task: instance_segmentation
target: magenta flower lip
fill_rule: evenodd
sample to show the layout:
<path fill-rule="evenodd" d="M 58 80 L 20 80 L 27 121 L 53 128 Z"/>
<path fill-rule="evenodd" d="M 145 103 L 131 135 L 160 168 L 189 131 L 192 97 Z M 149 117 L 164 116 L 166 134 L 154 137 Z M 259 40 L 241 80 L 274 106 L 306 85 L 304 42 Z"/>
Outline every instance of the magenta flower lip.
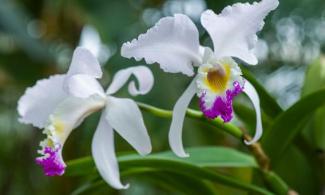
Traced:
<path fill-rule="evenodd" d="M 229 122 L 233 117 L 233 105 L 232 107 L 233 98 L 239 94 L 243 91 L 244 87 L 240 86 L 240 83 L 236 80 L 233 84 L 234 88 L 232 89 L 227 89 L 225 97 L 218 96 L 214 101 L 212 106 L 210 107 L 212 108 L 207 108 L 204 100 L 205 94 L 202 94 L 200 98 L 199 99 L 199 105 L 201 110 L 206 117 L 210 119 L 213 119 L 219 116 L 225 121 L 223 122 Z"/>
<path fill-rule="evenodd" d="M 46 147 L 43 149 L 44 155 L 43 157 L 37 157 L 35 160 L 38 165 L 42 166 L 44 173 L 47 176 L 60 176 L 64 174 L 66 166 L 62 159 L 61 154 L 61 147 L 54 149 L 50 147 Z"/>

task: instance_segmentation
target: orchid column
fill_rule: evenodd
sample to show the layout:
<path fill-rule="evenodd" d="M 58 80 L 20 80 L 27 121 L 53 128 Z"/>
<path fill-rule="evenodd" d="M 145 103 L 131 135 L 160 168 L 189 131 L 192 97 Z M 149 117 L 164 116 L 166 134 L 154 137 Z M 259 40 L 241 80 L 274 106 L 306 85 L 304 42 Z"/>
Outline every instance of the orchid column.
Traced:
<path fill-rule="evenodd" d="M 262 135 L 262 127 L 259 100 L 258 94 L 252 85 L 241 76 L 242 74 L 240 69 L 233 57 L 240 59 L 250 65 L 254 65 L 258 62 L 253 50 L 257 41 L 256 33 L 261 30 L 264 24 L 264 19 L 270 11 L 274 10 L 278 5 L 278 0 L 263 0 L 259 2 L 251 4 L 247 3 L 243 4 L 239 3 L 226 7 L 219 15 L 210 10 L 203 12 L 201 16 L 201 24 L 208 32 L 213 42 L 214 50 L 200 45 L 199 40 L 199 34 L 197 29 L 193 22 L 185 15 L 181 14 L 176 14 L 175 16 L 162 18 L 154 27 L 130 42 L 124 43 L 121 50 L 121 55 L 128 58 L 134 57 L 137 60 L 144 58 L 147 64 L 158 63 L 165 72 L 176 73 L 182 73 L 188 76 L 194 76 L 193 80 L 174 106 L 172 121 L 169 134 L 169 140 L 172 150 L 179 156 L 183 157 L 188 156 L 184 150 L 182 142 L 182 128 L 186 110 L 191 100 L 196 93 L 199 98 L 199 104 L 202 111 L 206 117 L 212 119 L 220 116 L 225 122 L 229 122 L 233 116 L 232 102 L 234 97 L 240 93 L 245 92 L 251 100 L 256 112 L 256 133 L 252 140 L 246 143 L 251 144 L 257 141 Z M 194 67 L 198 67 L 197 74 L 194 74 Z"/>
<path fill-rule="evenodd" d="M 35 86 L 27 89 L 25 93 L 20 99 L 18 105 L 18 110 L 21 122 L 35 126 L 39 128 L 43 128 L 46 138 L 40 143 L 41 149 L 39 152 L 41 156 L 36 159 L 37 164 L 42 165 L 45 175 L 50 176 L 63 175 L 66 167 L 62 154 L 62 150 L 65 143 L 72 130 L 79 126 L 86 117 L 95 112 L 103 109 L 99 122 L 92 141 L 92 153 L 98 171 L 105 181 L 113 187 L 117 189 L 125 189 L 129 185 L 123 185 L 120 180 L 119 170 L 114 147 L 114 133 L 113 129 L 118 133 L 142 155 L 145 155 L 151 152 L 151 142 L 144 123 L 141 112 L 136 104 L 132 99 L 124 98 L 118 98 L 111 96 L 115 93 L 127 82 L 132 74 L 138 81 L 139 87 L 137 88 L 134 81 L 130 82 L 128 88 L 131 95 L 147 94 L 153 86 L 153 76 L 151 72 L 147 67 L 141 66 L 133 67 L 121 70 L 117 72 L 106 92 L 104 90 L 97 79 L 102 77 L 102 71 L 100 66 L 96 59 L 87 49 L 79 47 L 75 50 L 69 70 L 67 74 L 55 75 L 37 82 Z"/>

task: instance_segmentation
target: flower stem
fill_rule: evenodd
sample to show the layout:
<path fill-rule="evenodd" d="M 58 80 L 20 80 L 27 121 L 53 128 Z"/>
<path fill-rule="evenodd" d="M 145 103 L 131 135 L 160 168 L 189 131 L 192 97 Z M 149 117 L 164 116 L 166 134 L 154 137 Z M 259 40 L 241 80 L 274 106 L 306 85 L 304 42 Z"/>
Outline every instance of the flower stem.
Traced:
<path fill-rule="evenodd" d="M 230 123 L 224 123 L 221 119 L 217 118 L 212 120 L 205 118 L 203 114 L 201 112 L 191 109 L 187 109 L 186 116 L 191 118 L 200 120 L 201 121 L 206 121 L 210 123 L 208 124 L 213 125 L 213 126 L 223 130 L 232 135 L 238 139 L 242 139 L 243 135 L 243 133 L 240 128 L 237 127 Z M 138 102 L 137 103 L 141 110 L 151 113 L 157 116 L 167 118 L 171 118 L 172 116 L 172 111 L 155 107 L 150 105 Z"/>

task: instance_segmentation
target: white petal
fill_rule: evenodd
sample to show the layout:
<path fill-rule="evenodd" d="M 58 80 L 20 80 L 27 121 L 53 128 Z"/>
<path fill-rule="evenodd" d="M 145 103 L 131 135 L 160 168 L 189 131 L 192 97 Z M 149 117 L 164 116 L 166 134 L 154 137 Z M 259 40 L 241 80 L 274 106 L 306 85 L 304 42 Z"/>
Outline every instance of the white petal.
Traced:
<path fill-rule="evenodd" d="M 138 39 L 134 39 L 130 42 L 124 43 L 121 49 L 121 56 L 129 58 L 133 57 L 137 60 L 145 59 L 146 63 L 151 64 L 157 62 L 164 71 L 174 73 L 180 72 L 189 76 L 193 75 L 193 70 L 192 63 L 199 64 L 201 63 L 201 58 L 199 52 L 199 34 L 197 29 L 193 22 L 185 15 L 176 13 L 174 17 L 165 17 L 159 20 L 159 22 L 152 28 L 148 30 L 145 34 L 141 34 Z"/>
<path fill-rule="evenodd" d="M 27 124 L 31 124 L 39 128 L 43 128 L 45 126 L 49 116 L 54 110 L 59 103 L 65 98 L 67 97 L 67 94 L 63 91 L 62 87 L 65 75 L 56 75 L 46 79 L 40 80 L 32 87 L 27 89 L 23 95 L 18 102 L 18 112 L 20 116 L 19 121 Z"/>
<path fill-rule="evenodd" d="M 260 108 L 260 103 L 258 94 L 252 84 L 247 81 L 245 81 L 244 88 L 243 92 L 244 91 L 250 99 L 254 107 L 256 114 L 256 129 L 255 134 L 252 140 L 250 141 L 246 141 L 245 139 L 245 143 L 248 145 L 252 144 L 258 141 L 262 135 L 263 130 L 262 125 L 261 113 Z"/>
<path fill-rule="evenodd" d="M 90 77 L 97 78 L 101 78 L 102 76 L 102 71 L 100 65 L 97 60 L 95 56 L 87 49 L 82 47 L 77 47 L 74 52 L 73 55 L 70 67 L 66 75 L 65 81 L 64 81 L 63 85 L 63 89 L 68 92 L 72 89 L 70 88 L 69 90 L 69 83 L 73 77 L 79 76 L 82 75 L 87 75 Z"/>
<path fill-rule="evenodd" d="M 107 94 L 113 94 L 117 92 L 128 80 L 132 74 L 135 76 L 139 84 L 139 89 L 137 89 L 137 88 L 134 81 L 130 82 L 128 87 L 129 91 L 130 94 L 134 96 L 137 95 L 143 95 L 149 92 L 153 86 L 154 82 L 154 78 L 150 69 L 144 66 L 136 66 L 138 67 L 133 67 L 121 70 L 116 73 L 111 84 L 107 90 Z"/>
<path fill-rule="evenodd" d="M 99 123 L 94 135 L 92 143 L 92 154 L 98 171 L 104 180 L 113 187 L 117 189 L 126 189 L 130 185 L 123 185 L 120 180 L 120 176 L 118 164 L 117 159 L 115 154 L 114 137 L 114 133 L 112 128 L 109 124 L 105 117 L 107 113 L 103 112 Z"/>
<path fill-rule="evenodd" d="M 182 140 L 182 132 L 183 124 L 186 112 L 186 110 L 192 99 L 197 90 L 196 83 L 196 78 L 195 78 L 188 87 L 182 95 L 177 101 L 173 109 L 173 114 L 172 121 L 169 133 L 169 143 L 171 147 L 171 148 L 175 154 L 181 157 L 186 157 L 190 156 L 184 151 Z"/>
<path fill-rule="evenodd" d="M 76 128 L 84 119 L 86 117 L 92 113 L 96 111 L 97 111 L 105 106 L 106 100 L 99 96 L 95 95 L 85 99 L 81 98 L 73 97 L 71 96 L 67 98 L 62 102 L 60 103 L 51 116 L 55 119 L 58 120 L 68 128 Z"/>
<path fill-rule="evenodd" d="M 97 60 L 95 56 L 87 49 L 83 47 L 77 47 L 74 52 L 73 55 L 70 67 L 67 73 L 68 77 L 78 74 L 85 74 L 91 76 L 95 78 L 101 78 L 102 76 L 102 71 L 100 65 Z"/>
<path fill-rule="evenodd" d="M 138 107 L 134 101 L 130 99 L 122 98 L 108 97 L 106 111 L 106 118 L 111 126 L 135 149 L 142 155 L 146 155 L 146 154 L 150 153 L 152 148 L 149 136 L 143 120 L 142 115 Z"/>
<path fill-rule="evenodd" d="M 68 84 L 67 82 L 68 89 L 68 93 L 71 95 L 76 96 L 74 97 L 86 98 L 92 95 L 97 94 L 103 97 L 105 97 L 105 93 L 102 87 L 98 81 L 94 78 L 93 77 L 88 75 L 80 74 L 81 75 L 76 75 L 70 78 Z"/>
<path fill-rule="evenodd" d="M 82 30 L 81 33 L 80 37 L 79 46 L 83 47 L 87 49 L 92 52 L 94 56 L 98 59 L 98 58 L 100 54 L 102 44 L 99 33 L 98 32 L 95 27 L 94 27 L 90 25 L 85 25 Z"/>
<path fill-rule="evenodd" d="M 257 39 L 256 33 L 261 30 L 264 24 L 264 19 L 270 11 L 274 10 L 279 4 L 278 0 L 263 0 L 258 3 L 249 4 L 249 3 L 241 4 L 243 3 L 237 3 L 231 6 L 226 7 L 218 16 L 211 10 L 205 11 L 201 16 L 201 23 L 211 36 L 214 47 L 214 51 L 218 58 L 225 57 L 236 57 L 248 63 L 253 65 L 257 64 L 257 59 L 253 52 Z"/>
<path fill-rule="evenodd" d="M 97 96 L 92 96 L 86 99 L 78 98 L 70 96 L 65 99 L 55 108 L 54 112 L 50 116 L 47 124 L 43 132 L 47 137 L 39 145 L 43 148 L 39 152 L 42 156 L 37 159 L 38 164 L 43 165 L 44 171 L 47 175 L 62 175 L 64 172 L 65 164 L 62 158 L 61 152 L 64 148 L 64 144 L 70 134 L 76 127 L 80 125 L 83 120 L 89 115 L 94 112 L 102 108 L 105 104 L 107 100 Z"/>

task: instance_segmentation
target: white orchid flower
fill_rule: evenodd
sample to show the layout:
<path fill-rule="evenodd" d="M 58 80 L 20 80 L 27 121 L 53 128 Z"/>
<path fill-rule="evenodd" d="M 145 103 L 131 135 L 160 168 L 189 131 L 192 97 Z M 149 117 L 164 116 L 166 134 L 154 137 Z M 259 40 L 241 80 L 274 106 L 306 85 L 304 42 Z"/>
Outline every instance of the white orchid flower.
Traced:
<path fill-rule="evenodd" d="M 49 78 L 38 81 L 35 86 L 27 89 L 25 93 L 20 99 L 18 105 L 18 110 L 21 122 L 34 125 L 39 128 L 44 128 L 44 132 L 47 137 L 40 143 L 41 149 L 39 152 L 42 156 L 36 159 L 37 164 L 42 166 L 45 174 L 49 176 L 62 175 L 66 166 L 62 157 L 62 150 L 65 142 L 73 129 L 80 125 L 83 120 L 89 115 L 101 109 L 103 109 L 99 122 L 92 141 L 92 154 L 98 170 L 103 179 L 113 187 L 119 189 L 127 188 L 129 185 L 123 185 L 120 180 L 118 165 L 114 148 L 113 128 L 118 133 L 142 155 L 145 155 L 151 152 L 151 143 L 140 110 L 136 104 L 132 99 L 122 98 L 118 98 L 111 96 L 116 92 L 127 82 L 132 74 L 138 81 L 138 89 L 133 80 L 129 85 L 129 91 L 132 95 L 145 94 L 150 91 L 153 85 L 153 76 L 150 70 L 144 66 L 133 67 L 121 70 L 115 75 L 112 82 L 105 93 L 97 79 L 102 77 L 102 71 L 99 64 L 96 59 L 89 50 L 80 47 L 75 50 L 69 70 L 67 74 L 55 75 Z"/>
<path fill-rule="evenodd" d="M 174 106 L 172 122 L 169 134 L 169 140 L 172 150 L 179 156 L 183 157 L 188 156 L 183 149 L 182 140 L 182 130 L 186 109 L 194 95 L 198 94 L 200 108 L 206 117 L 212 119 L 220 116 L 226 122 L 231 121 L 233 112 L 232 103 L 233 98 L 241 92 L 245 92 L 251 100 L 255 109 L 257 118 L 255 135 L 251 141 L 246 141 L 247 144 L 251 144 L 257 141 L 262 135 L 262 128 L 260 111 L 259 98 L 253 86 L 242 78 L 241 69 L 233 59 L 233 57 L 239 58 L 248 64 L 254 65 L 257 64 L 257 59 L 253 52 L 257 39 L 256 33 L 261 30 L 264 24 L 264 19 L 270 11 L 274 10 L 279 4 L 278 0 L 263 0 L 259 2 L 251 4 L 247 3 L 237 3 L 231 6 L 227 6 L 220 14 L 215 14 L 212 10 L 208 10 L 202 13 L 201 18 L 201 23 L 210 35 L 213 43 L 214 51 L 210 48 L 201 46 L 199 42 L 199 33 L 195 25 L 186 15 L 180 14 L 176 14 L 172 17 L 164 17 L 152 28 L 148 30 L 145 34 L 141 34 L 138 38 L 123 44 L 121 51 L 121 55 L 128 58 L 134 57 L 137 60 L 144 58 L 147 64 L 158 63 L 165 72 L 178 73 L 182 73 L 188 76 L 193 76 L 194 72 L 193 67 L 198 67 L 198 72 L 189 86 Z"/>

